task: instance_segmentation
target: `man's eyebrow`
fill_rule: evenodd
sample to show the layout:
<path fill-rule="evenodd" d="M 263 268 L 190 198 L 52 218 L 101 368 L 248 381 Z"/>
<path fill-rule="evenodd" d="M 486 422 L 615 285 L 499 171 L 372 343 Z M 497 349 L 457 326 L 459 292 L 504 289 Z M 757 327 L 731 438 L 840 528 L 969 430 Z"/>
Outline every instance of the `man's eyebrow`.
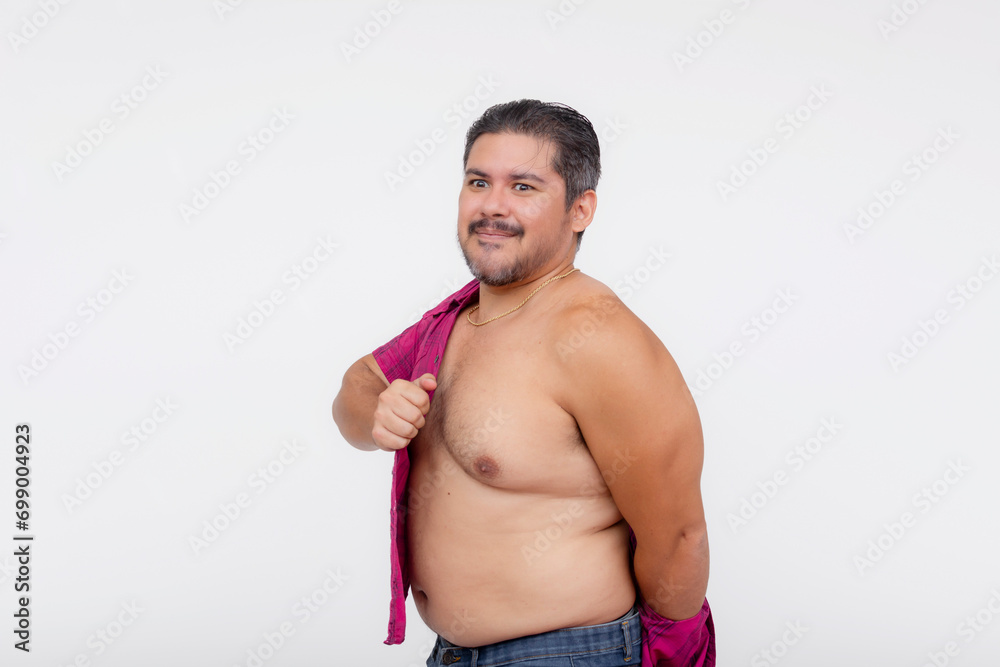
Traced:
<path fill-rule="evenodd" d="M 526 172 L 513 172 L 509 175 L 509 179 L 517 181 L 524 180 L 529 180 L 543 184 L 547 183 L 547 181 L 534 173 Z M 490 178 L 487 173 L 475 168 L 470 168 L 466 170 L 466 176 L 474 175 L 483 178 Z"/>
<path fill-rule="evenodd" d="M 529 180 L 544 184 L 547 182 L 542 178 L 533 173 L 527 172 L 519 172 L 517 173 L 511 173 L 510 176 L 511 180 Z"/>

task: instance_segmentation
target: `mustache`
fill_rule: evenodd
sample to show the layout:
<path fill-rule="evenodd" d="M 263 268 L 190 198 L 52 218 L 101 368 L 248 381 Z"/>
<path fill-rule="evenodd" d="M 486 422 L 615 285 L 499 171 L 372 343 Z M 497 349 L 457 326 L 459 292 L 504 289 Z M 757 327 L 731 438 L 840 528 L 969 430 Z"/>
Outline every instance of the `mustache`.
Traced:
<path fill-rule="evenodd" d="M 519 236 L 523 234 L 523 230 L 512 224 L 502 220 L 496 220 L 492 221 L 485 219 L 479 219 L 469 223 L 468 228 L 468 232 L 470 235 L 477 232 L 482 229 L 493 229 L 501 232 Z"/>

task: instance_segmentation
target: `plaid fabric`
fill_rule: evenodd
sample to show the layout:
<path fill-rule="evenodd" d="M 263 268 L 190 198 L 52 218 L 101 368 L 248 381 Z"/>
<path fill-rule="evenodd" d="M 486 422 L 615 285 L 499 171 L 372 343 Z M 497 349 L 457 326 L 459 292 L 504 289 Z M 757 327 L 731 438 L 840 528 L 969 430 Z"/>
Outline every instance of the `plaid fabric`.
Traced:
<path fill-rule="evenodd" d="M 428 372 L 437 374 L 451 330 L 460 311 L 478 298 L 479 281 L 473 280 L 425 314 L 421 319 L 372 353 L 389 382 L 399 378 L 412 380 Z M 640 605 L 643 630 L 643 664 L 652 667 L 715 667 L 715 630 L 710 608 L 706 599 L 700 612 L 689 620 L 673 621 L 660 616 L 643 600 Z M 391 594 L 388 636 L 384 643 L 389 645 L 403 643 L 405 636 L 405 602 L 409 589 L 409 573 L 407 568 L 405 523 L 406 515 L 405 499 L 409 469 L 408 448 L 395 451 L 390 512 L 390 528 Z M 630 528 L 631 546 L 634 555 L 635 537 Z M 433 399 L 433 390 L 428 395 Z"/>
<path fill-rule="evenodd" d="M 716 663 L 716 645 L 714 623 L 707 597 L 704 601 L 701 609 L 694 617 L 677 621 L 671 620 L 657 614 L 639 593 L 639 611 L 642 622 L 642 665 L 654 667 L 714 667 Z M 633 558 L 637 541 L 633 530 L 629 527 L 630 541 L 630 552 Z"/>
<path fill-rule="evenodd" d="M 436 375 L 452 328 L 459 312 L 478 295 L 479 282 L 473 280 L 424 315 L 421 320 L 406 329 L 392 340 L 373 351 L 373 355 L 389 382 L 400 378 L 412 380 L 428 372 Z M 406 513 L 405 499 L 409 468 L 408 448 L 395 451 L 392 475 L 392 494 L 390 510 L 390 536 L 391 594 L 387 644 L 398 644 L 404 641 L 406 617 L 405 602 L 409 589 L 409 573 L 407 568 L 405 523 Z M 433 390 L 428 394 L 433 400 Z"/>

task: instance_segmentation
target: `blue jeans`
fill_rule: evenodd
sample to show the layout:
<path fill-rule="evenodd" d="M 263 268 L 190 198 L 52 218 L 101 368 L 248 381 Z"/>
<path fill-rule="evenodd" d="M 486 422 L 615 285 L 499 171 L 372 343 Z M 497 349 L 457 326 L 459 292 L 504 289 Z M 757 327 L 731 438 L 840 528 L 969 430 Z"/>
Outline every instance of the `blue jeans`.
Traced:
<path fill-rule="evenodd" d="M 631 610 L 616 621 L 595 625 L 561 629 L 474 648 L 458 647 L 439 636 L 426 663 L 427 667 L 493 667 L 521 665 L 528 667 L 615 667 L 641 664 L 641 622 L 637 607 L 633 606 Z"/>

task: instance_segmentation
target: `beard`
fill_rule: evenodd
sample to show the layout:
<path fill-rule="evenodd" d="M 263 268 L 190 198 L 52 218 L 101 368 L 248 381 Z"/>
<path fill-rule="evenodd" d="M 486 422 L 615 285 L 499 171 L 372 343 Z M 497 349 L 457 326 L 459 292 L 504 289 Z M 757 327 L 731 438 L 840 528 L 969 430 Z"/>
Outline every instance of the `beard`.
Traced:
<path fill-rule="evenodd" d="M 480 219 L 469 223 L 466 245 L 462 244 L 461 236 L 457 236 L 458 243 L 470 272 L 479 282 L 492 287 L 500 287 L 526 281 L 547 261 L 555 248 L 539 247 L 529 254 L 518 256 L 512 260 L 502 260 L 501 255 L 501 243 L 515 243 L 523 234 L 523 230 L 503 221 L 490 221 Z M 512 234 L 509 241 L 493 243 L 481 241 L 475 234 L 478 230 L 488 228 Z M 480 251 L 479 259 L 473 259 L 467 247 L 478 246 Z"/>

